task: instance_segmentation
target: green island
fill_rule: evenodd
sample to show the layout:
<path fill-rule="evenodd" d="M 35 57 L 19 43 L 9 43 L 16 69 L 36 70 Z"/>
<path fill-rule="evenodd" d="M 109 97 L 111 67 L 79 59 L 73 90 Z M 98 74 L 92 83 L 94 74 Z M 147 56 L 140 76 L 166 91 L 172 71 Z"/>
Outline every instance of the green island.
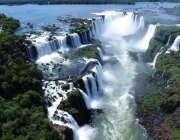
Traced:
<path fill-rule="evenodd" d="M 170 27 L 165 26 L 157 27 L 157 31 L 155 35 L 151 40 L 148 49 L 143 57 L 145 62 L 151 62 L 157 53 L 163 47 L 162 53 L 158 57 L 156 63 L 155 68 L 150 75 L 140 75 L 138 80 L 141 84 L 136 91 L 140 97 L 137 97 L 137 103 L 138 105 L 137 110 L 137 115 L 140 119 L 139 123 L 145 127 L 150 138 L 156 139 L 160 139 L 175 140 L 180 139 L 180 93 L 180 52 L 176 52 L 165 53 L 167 49 L 166 43 L 170 35 L 171 36 L 170 43 L 171 45 L 175 39 L 180 32 L 180 28 L 174 26 Z"/>

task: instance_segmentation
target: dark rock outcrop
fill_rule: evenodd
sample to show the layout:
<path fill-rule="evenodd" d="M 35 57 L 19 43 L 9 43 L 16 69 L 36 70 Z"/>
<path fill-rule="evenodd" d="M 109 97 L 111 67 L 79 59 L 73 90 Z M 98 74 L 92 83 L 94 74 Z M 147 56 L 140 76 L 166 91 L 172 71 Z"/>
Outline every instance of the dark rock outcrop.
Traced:
<path fill-rule="evenodd" d="M 72 129 L 66 126 L 63 126 L 57 125 L 55 123 L 54 127 L 57 131 L 61 139 L 62 140 L 73 140 L 73 133 Z"/>

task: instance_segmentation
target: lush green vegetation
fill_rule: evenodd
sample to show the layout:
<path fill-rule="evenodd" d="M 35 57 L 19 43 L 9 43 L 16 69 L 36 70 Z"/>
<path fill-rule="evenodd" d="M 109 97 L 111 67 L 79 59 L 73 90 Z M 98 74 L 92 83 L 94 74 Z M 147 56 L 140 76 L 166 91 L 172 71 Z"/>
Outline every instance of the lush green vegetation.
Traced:
<path fill-rule="evenodd" d="M 51 33 L 51 34 L 55 34 L 57 30 L 61 29 L 58 27 L 57 28 L 55 24 L 52 25 L 42 26 L 42 29 L 45 31 L 47 31 Z"/>
<path fill-rule="evenodd" d="M 98 51 L 97 47 L 100 47 L 101 49 L 101 42 L 98 40 L 97 40 L 93 42 L 92 43 L 91 45 L 80 48 L 79 49 L 74 51 L 73 53 L 72 51 L 72 56 L 70 57 L 74 58 L 79 57 L 83 57 L 92 58 L 100 60 L 99 52 Z"/>
<path fill-rule="evenodd" d="M 2 31 L 3 30 L 7 32 L 14 33 L 15 30 L 19 27 L 20 27 L 20 22 L 18 20 L 11 18 L 5 18 L 7 17 L 3 14 L 0 14 L 0 27 L 2 27 Z"/>
<path fill-rule="evenodd" d="M 65 91 L 69 90 L 70 86 L 69 84 L 64 84 L 61 86 L 62 90 L 66 90 Z"/>
<path fill-rule="evenodd" d="M 23 140 L 27 139 L 32 140 L 38 140 L 42 139 L 47 140 L 51 140 L 60 139 L 58 133 L 53 127 L 53 126 L 49 121 L 47 117 L 47 112 L 45 106 L 44 107 L 43 93 L 41 89 L 41 81 L 42 75 L 41 71 L 37 70 L 36 65 L 31 63 L 27 61 L 27 57 L 25 51 L 25 43 L 27 43 L 24 36 L 17 36 L 13 34 L 13 33 L 19 25 L 19 21 L 12 18 L 8 18 L 4 15 L 0 13 L 0 22 L 2 26 L 3 31 L 0 32 L 0 74 L 0 100 L 1 104 L 0 105 L 0 140 Z"/>
<path fill-rule="evenodd" d="M 162 119 L 166 124 L 168 127 L 169 131 L 171 131 L 173 135 L 174 139 L 180 139 L 180 117 L 179 113 L 180 107 L 180 59 L 180 53 L 178 52 L 176 53 L 172 52 L 168 54 L 163 54 L 159 55 L 159 56 L 156 63 L 156 69 L 154 72 L 154 76 L 149 80 L 147 86 L 146 84 L 145 96 L 141 99 L 140 104 L 140 111 L 142 116 L 145 117 L 157 117 L 157 114 L 158 110 L 165 115 L 164 120 L 162 117 Z M 172 35 L 172 39 L 170 41 L 172 45 L 172 43 L 177 35 L 180 33 L 180 29 L 176 27 L 158 27 L 156 34 L 152 40 L 151 40 L 149 49 L 147 50 L 147 54 L 152 57 L 154 57 L 161 47 L 165 46 L 169 36 Z"/>

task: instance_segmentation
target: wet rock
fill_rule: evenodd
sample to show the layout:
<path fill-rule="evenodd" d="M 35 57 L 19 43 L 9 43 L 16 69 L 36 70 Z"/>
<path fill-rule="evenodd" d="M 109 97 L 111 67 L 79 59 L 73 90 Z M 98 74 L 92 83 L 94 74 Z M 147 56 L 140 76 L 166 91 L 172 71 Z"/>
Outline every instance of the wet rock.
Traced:
<path fill-rule="evenodd" d="M 73 140 L 73 132 L 71 128 L 69 128 L 66 126 L 54 125 L 54 127 L 57 131 L 59 135 L 61 140 Z"/>

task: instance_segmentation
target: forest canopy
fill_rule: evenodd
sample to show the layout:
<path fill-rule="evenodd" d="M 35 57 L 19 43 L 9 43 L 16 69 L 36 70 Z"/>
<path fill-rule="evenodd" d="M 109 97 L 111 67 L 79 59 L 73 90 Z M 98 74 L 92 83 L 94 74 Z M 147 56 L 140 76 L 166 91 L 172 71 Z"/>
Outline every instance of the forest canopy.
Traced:
<path fill-rule="evenodd" d="M 25 51 L 26 43 L 25 36 L 20 36 L 14 35 L 14 31 L 19 27 L 19 21 L 15 19 L 6 17 L 4 14 L 0 14 L 0 26 L 2 29 L 0 32 L 0 94 L 0 140 L 22 140 L 26 139 L 31 140 L 41 140 L 39 139 L 48 140 L 55 140 L 60 138 L 57 132 L 53 127 L 52 123 L 48 121 L 46 108 L 44 105 L 43 93 L 41 89 L 41 81 L 42 75 L 41 71 L 37 69 L 36 65 L 27 61 L 27 57 Z"/>

